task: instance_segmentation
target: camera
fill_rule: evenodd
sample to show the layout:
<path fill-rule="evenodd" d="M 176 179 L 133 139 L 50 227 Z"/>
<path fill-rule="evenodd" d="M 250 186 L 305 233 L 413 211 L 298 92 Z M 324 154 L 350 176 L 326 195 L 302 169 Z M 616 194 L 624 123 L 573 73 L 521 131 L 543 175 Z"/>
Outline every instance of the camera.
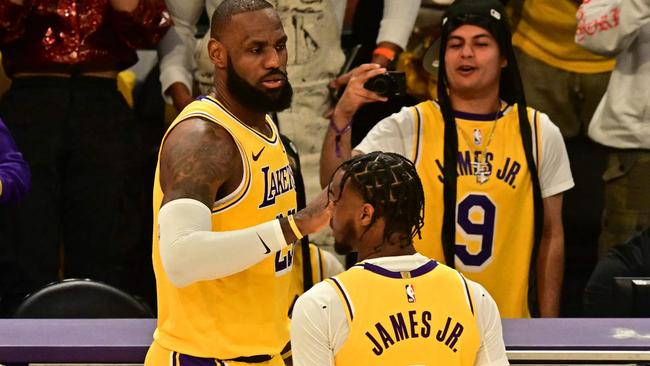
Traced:
<path fill-rule="evenodd" d="M 405 73 L 400 71 L 390 71 L 376 76 L 368 80 L 364 84 L 364 88 L 374 92 L 383 97 L 402 96 L 406 95 L 406 86 Z"/>

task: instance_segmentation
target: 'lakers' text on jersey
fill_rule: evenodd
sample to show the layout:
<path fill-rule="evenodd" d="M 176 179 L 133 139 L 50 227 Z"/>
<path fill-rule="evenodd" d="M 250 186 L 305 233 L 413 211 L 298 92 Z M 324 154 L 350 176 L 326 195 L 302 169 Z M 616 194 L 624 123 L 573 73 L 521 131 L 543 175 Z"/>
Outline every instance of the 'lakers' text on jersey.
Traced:
<path fill-rule="evenodd" d="M 476 115 L 456 112 L 456 127 L 458 131 L 458 146 L 455 267 L 469 278 L 483 285 L 494 298 L 503 317 L 529 317 L 528 297 L 529 283 L 529 267 L 533 254 L 534 217 L 532 183 L 520 132 L 517 110 L 516 106 L 504 106 L 496 116 Z M 442 224 L 444 209 L 443 205 L 444 121 L 439 108 L 434 102 L 428 101 L 413 107 L 415 126 L 414 147 L 411 158 L 415 163 L 425 189 L 425 210 L 426 224 L 422 231 L 422 240 L 416 240 L 416 249 L 427 256 L 444 261 L 440 230 Z M 539 129 L 538 112 L 529 109 L 533 138 L 533 155 L 537 161 L 542 152 L 538 143 Z"/>
<path fill-rule="evenodd" d="M 289 306 L 288 294 L 291 278 L 290 273 L 293 260 L 293 249 L 291 245 L 248 269 L 224 278 L 197 282 L 183 288 L 177 288 L 169 282 L 161 264 L 158 247 L 157 213 L 163 198 L 159 180 L 159 165 L 156 171 L 154 193 L 154 230 L 153 261 L 157 282 L 158 304 L 158 326 L 154 334 L 154 340 L 162 347 L 183 354 L 224 360 L 256 355 L 278 355 L 289 340 L 287 310 Z M 214 203 L 212 210 L 212 231 L 238 230 L 272 220 L 280 216 L 296 212 L 296 202 L 293 175 L 276 126 L 267 117 L 267 123 L 272 133 L 271 137 L 265 136 L 241 122 L 213 98 L 205 97 L 186 107 L 169 128 L 168 133 L 179 123 L 193 123 L 187 119 L 199 118 L 219 125 L 229 132 L 239 149 L 243 166 L 243 177 L 239 186 L 234 192 Z"/>
<path fill-rule="evenodd" d="M 336 365 L 473 365 L 480 345 L 480 335 L 473 309 L 473 301 L 465 281 L 458 272 L 433 260 L 410 272 L 393 272 L 369 263 L 359 263 L 349 270 L 326 281 L 336 290 L 346 311 L 349 328 L 348 338 L 335 356 Z"/>

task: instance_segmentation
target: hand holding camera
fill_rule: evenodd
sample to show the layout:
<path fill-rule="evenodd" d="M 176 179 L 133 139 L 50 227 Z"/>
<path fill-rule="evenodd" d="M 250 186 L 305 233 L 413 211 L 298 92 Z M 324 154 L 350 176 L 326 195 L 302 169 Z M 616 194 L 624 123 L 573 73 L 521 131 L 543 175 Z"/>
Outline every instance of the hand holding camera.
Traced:
<path fill-rule="evenodd" d="M 405 73 L 400 71 L 387 71 L 386 73 L 375 76 L 364 83 L 365 88 L 374 92 L 381 96 L 385 97 L 404 96 L 406 93 L 406 86 Z"/>
<path fill-rule="evenodd" d="M 379 75 L 386 73 L 386 69 L 381 67 L 377 64 L 363 64 L 343 75 L 335 80 L 340 84 L 347 84 L 346 88 L 337 103 L 334 112 L 334 121 L 343 125 L 338 127 L 344 127 L 352 118 L 352 117 L 361 106 L 368 103 L 377 102 L 384 102 L 389 99 L 365 88 L 364 85 L 367 81 Z"/>

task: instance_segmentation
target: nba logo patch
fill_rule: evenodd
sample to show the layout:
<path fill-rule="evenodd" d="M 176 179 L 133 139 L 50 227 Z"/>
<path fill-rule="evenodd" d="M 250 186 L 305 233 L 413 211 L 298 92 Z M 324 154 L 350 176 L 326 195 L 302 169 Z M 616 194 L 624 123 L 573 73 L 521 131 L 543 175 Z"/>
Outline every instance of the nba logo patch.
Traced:
<path fill-rule="evenodd" d="M 409 284 L 408 283 L 405 287 L 407 297 L 407 301 L 410 303 L 414 303 L 416 301 L 415 296 L 415 294 L 413 286 Z"/>
<path fill-rule="evenodd" d="M 480 129 L 475 128 L 473 131 L 473 141 L 475 145 L 480 146 L 482 143 L 482 134 Z"/>

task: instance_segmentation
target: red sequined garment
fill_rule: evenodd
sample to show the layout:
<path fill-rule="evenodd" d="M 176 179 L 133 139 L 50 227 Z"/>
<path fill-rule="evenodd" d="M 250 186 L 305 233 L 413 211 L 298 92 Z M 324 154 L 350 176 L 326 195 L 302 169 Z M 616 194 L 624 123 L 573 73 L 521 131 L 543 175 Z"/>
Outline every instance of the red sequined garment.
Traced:
<path fill-rule="evenodd" d="M 9 75 L 21 72 L 38 73 L 75 73 L 122 70 L 132 65 L 137 61 L 136 48 L 150 48 L 155 46 L 172 24 L 164 4 L 163 0 L 140 0 L 136 9 L 131 12 L 114 11 L 109 0 L 24 0 L 23 5 L 17 5 L 8 0 L 0 0 L 0 49 L 3 55 L 3 62 L 5 69 Z"/>

